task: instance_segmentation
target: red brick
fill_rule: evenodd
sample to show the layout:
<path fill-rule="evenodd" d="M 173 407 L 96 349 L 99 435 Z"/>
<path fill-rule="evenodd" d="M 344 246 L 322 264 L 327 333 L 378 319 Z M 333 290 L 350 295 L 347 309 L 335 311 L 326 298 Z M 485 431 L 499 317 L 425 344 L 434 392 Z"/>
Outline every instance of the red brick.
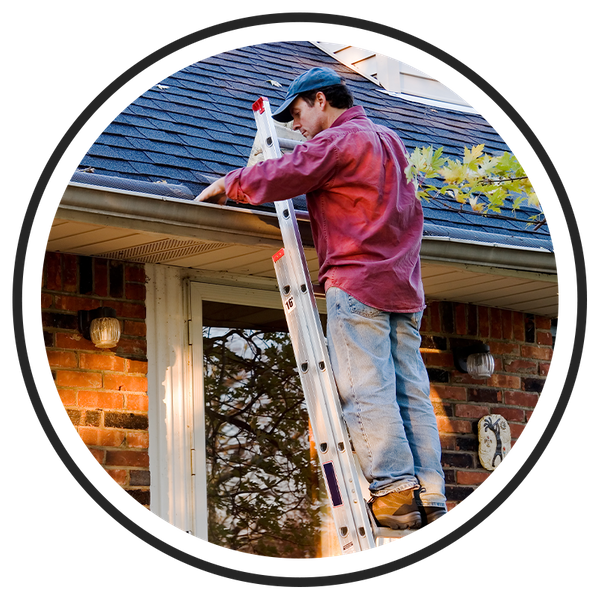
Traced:
<path fill-rule="evenodd" d="M 423 356 L 424 362 L 427 367 L 445 367 L 452 368 L 454 365 L 454 361 L 452 353 L 442 352 L 430 351 L 428 352 L 424 352 L 422 356 Z"/>
<path fill-rule="evenodd" d="M 479 335 L 484 338 L 490 337 L 490 328 L 489 309 L 488 307 L 478 306 L 479 331 Z"/>
<path fill-rule="evenodd" d="M 457 304 L 455 307 L 455 330 L 456 334 L 461 335 L 467 335 L 467 329 L 466 306 L 463 304 Z"/>
<path fill-rule="evenodd" d="M 511 431 L 511 435 L 513 439 L 518 439 L 525 427 L 525 425 L 518 424 L 514 423 L 511 423 L 510 427 Z"/>
<path fill-rule="evenodd" d="M 455 406 L 454 413 L 456 417 L 459 417 L 473 419 L 479 419 L 491 413 L 489 407 L 467 404 Z"/>
<path fill-rule="evenodd" d="M 471 433 L 473 426 L 470 421 L 466 421 L 453 419 L 442 417 L 437 417 L 438 428 L 440 432 L 449 433 Z"/>
<path fill-rule="evenodd" d="M 441 322 L 439 308 L 439 302 L 432 302 L 430 305 L 430 331 L 435 332 L 441 332 Z"/>
<path fill-rule="evenodd" d="M 513 332 L 515 341 L 524 342 L 525 340 L 525 326 L 524 317 L 523 313 L 519 313 L 515 312 L 513 315 Z"/>
<path fill-rule="evenodd" d="M 441 446 L 442 450 L 456 450 L 456 437 L 454 436 L 441 434 L 440 437 Z"/>
<path fill-rule="evenodd" d="M 451 413 L 451 409 L 449 405 L 434 401 L 432 401 L 432 405 L 435 416 L 436 415 L 446 416 Z"/>
<path fill-rule="evenodd" d="M 492 338 L 501 339 L 503 338 L 502 317 L 502 313 L 501 309 L 495 308 L 490 308 L 490 335 Z"/>
<path fill-rule="evenodd" d="M 552 349 L 547 347 L 525 346 L 521 346 L 521 356 L 525 358 L 533 358 L 543 360 L 550 360 L 552 356 Z"/>
<path fill-rule="evenodd" d="M 148 410 L 149 403 L 147 394 L 137 393 L 126 393 L 125 396 L 125 407 L 129 410 L 143 412 L 147 412 Z"/>
<path fill-rule="evenodd" d="M 478 485 L 484 482 L 488 478 L 491 473 L 490 472 L 470 471 L 458 471 L 456 475 L 457 483 L 463 485 Z"/>
<path fill-rule="evenodd" d="M 546 377 L 548 375 L 551 363 L 541 362 L 539 364 L 539 375 Z"/>
<path fill-rule="evenodd" d="M 143 264 L 125 264 L 125 277 L 126 281 L 141 283 L 146 283 L 146 277 L 145 268 Z"/>
<path fill-rule="evenodd" d="M 111 300 L 104 302 L 104 306 L 115 309 L 118 317 L 122 318 L 145 319 L 145 305 L 141 303 L 125 302 Z"/>
<path fill-rule="evenodd" d="M 146 340 L 138 338 L 121 338 L 118 345 L 116 350 L 120 353 L 124 353 L 130 355 L 136 355 L 141 358 L 146 356 Z"/>
<path fill-rule="evenodd" d="M 148 378 L 139 376 L 120 375 L 109 373 L 104 373 L 104 386 L 106 389 L 110 389 L 122 391 L 137 392 L 146 392 L 148 388 L 147 379 Z"/>
<path fill-rule="evenodd" d="M 129 471 L 125 469 L 117 469 L 107 468 L 106 471 L 113 479 L 117 483 L 121 485 L 127 485 Z"/>
<path fill-rule="evenodd" d="M 438 384 L 431 384 L 430 393 L 431 398 L 436 399 L 466 401 L 467 397 L 467 393 L 466 388 L 462 387 L 447 386 Z"/>
<path fill-rule="evenodd" d="M 96 258 L 94 261 L 94 291 L 95 295 L 104 297 L 108 296 L 108 274 L 107 261 L 105 260 Z"/>
<path fill-rule="evenodd" d="M 123 324 L 123 335 L 131 336 L 144 337 L 146 336 L 146 326 L 145 322 L 141 321 L 137 321 L 125 320 Z"/>
<path fill-rule="evenodd" d="M 46 253 L 43 270 L 45 277 L 45 288 L 49 290 L 55 290 L 57 291 L 62 289 L 62 273 L 60 255 L 55 253 Z"/>
<path fill-rule="evenodd" d="M 538 395 L 534 393 L 530 393 L 519 391 L 505 391 L 504 396 L 505 404 L 509 405 L 526 407 L 533 408 L 536 406 L 538 399 Z"/>
<path fill-rule="evenodd" d="M 131 300 L 144 301 L 146 296 L 146 288 L 145 284 L 133 283 L 125 283 L 125 295 L 126 299 Z"/>
<path fill-rule="evenodd" d="M 78 405 L 87 407 L 107 409 L 114 409 L 123 408 L 124 400 L 123 394 L 117 392 L 97 391 L 85 391 L 81 390 L 78 395 Z"/>
<path fill-rule="evenodd" d="M 536 342 L 541 345 L 552 346 L 553 340 L 552 341 L 552 336 L 550 332 L 541 331 L 537 331 L 536 334 Z"/>
<path fill-rule="evenodd" d="M 88 448 L 92 454 L 100 464 L 103 464 L 105 459 L 105 454 L 106 454 L 104 450 L 92 448 Z"/>
<path fill-rule="evenodd" d="M 539 315 L 535 317 L 535 323 L 536 329 L 543 329 L 550 330 L 551 328 L 551 319 L 547 317 L 541 316 L 539 316 Z"/>
<path fill-rule="evenodd" d="M 56 309 L 61 310 L 75 312 L 82 310 L 90 310 L 95 309 L 101 306 L 101 302 L 100 300 L 82 296 L 56 295 L 54 299 Z"/>
<path fill-rule="evenodd" d="M 126 370 L 130 373 L 147 374 L 148 370 L 148 363 L 145 361 L 127 360 L 127 365 Z"/>
<path fill-rule="evenodd" d="M 502 392 L 499 390 L 492 389 L 484 387 L 477 388 L 469 388 L 467 396 L 469 402 L 491 403 L 496 404 L 500 403 L 502 400 Z"/>
<path fill-rule="evenodd" d="M 76 390 L 68 389 L 57 389 L 58 393 L 64 406 L 77 406 L 77 397 L 78 393 Z"/>
<path fill-rule="evenodd" d="M 128 432 L 126 436 L 127 440 L 127 446 L 131 448 L 135 448 L 148 449 L 149 445 L 149 436 L 148 432 Z"/>
<path fill-rule="evenodd" d="M 502 310 L 501 313 L 502 333 L 502 337 L 507 340 L 514 340 L 512 312 L 507 310 Z"/>
<path fill-rule="evenodd" d="M 80 356 L 80 365 L 82 369 L 97 370 L 106 370 L 124 372 L 126 368 L 126 359 L 117 356 L 113 354 L 105 353 L 82 353 Z"/>
<path fill-rule="evenodd" d="M 147 452 L 143 452 L 131 450 L 108 450 L 106 454 L 106 465 L 122 466 L 149 467 L 149 457 Z"/>
<path fill-rule="evenodd" d="M 51 294 L 43 293 L 41 295 L 41 307 L 42 309 L 46 309 L 52 307 L 53 300 L 53 296 Z"/>
<path fill-rule="evenodd" d="M 113 446 L 116 447 L 121 446 L 124 442 L 126 437 L 124 432 L 116 430 L 105 430 L 102 429 L 98 430 L 99 434 L 97 445 L 105 447 Z"/>
<path fill-rule="evenodd" d="M 520 347 L 517 343 L 502 342 L 498 342 L 490 341 L 489 343 L 490 351 L 494 356 L 499 355 L 520 355 Z"/>
<path fill-rule="evenodd" d="M 490 387 L 496 387 L 514 389 L 521 389 L 521 378 L 517 376 L 514 376 L 497 373 L 494 373 L 487 382 Z"/>
<path fill-rule="evenodd" d="M 502 370 L 512 373 L 527 373 L 534 374 L 538 372 L 538 363 L 534 361 L 530 361 L 519 359 L 515 359 L 505 358 L 503 363 L 504 369 Z"/>
<path fill-rule="evenodd" d="M 67 254 L 62 255 L 63 265 L 63 290 L 69 292 L 76 292 L 77 288 L 78 256 Z"/>
<path fill-rule="evenodd" d="M 63 387 L 97 388 L 102 387 L 102 378 L 101 374 L 84 372 L 59 370 L 56 375 L 56 385 Z"/>
<path fill-rule="evenodd" d="M 94 428 L 79 427 L 77 429 L 80 437 L 85 444 L 89 446 L 97 446 L 98 431 Z"/>
<path fill-rule="evenodd" d="M 521 409 L 511 408 L 497 407 L 494 408 L 494 412 L 501 415 L 508 421 L 517 423 L 521 423 L 525 422 L 525 412 Z"/>
<path fill-rule="evenodd" d="M 75 352 L 71 352 L 57 351 L 47 350 L 48 360 L 50 367 L 58 367 L 73 368 L 77 367 L 77 355 Z"/>
<path fill-rule="evenodd" d="M 85 339 L 81 334 L 77 333 L 70 334 L 68 333 L 56 332 L 56 341 L 55 345 L 57 348 L 89 350 L 95 350 L 94 344 L 90 341 Z"/>

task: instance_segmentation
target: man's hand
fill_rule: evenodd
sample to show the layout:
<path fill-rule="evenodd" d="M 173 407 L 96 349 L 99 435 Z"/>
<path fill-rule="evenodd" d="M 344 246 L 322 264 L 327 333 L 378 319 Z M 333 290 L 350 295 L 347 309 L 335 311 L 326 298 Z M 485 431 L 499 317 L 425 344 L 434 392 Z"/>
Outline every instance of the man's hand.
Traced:
<path fill-rule="evenodd" d="M 225 188 L 225 179 L 226 178 L 222 177 L 211 184 L 200 193 L 195 199 L 195 201 L 200 202 L 211 199 L 217 200 L 218 204 L 223 205 L 226 203 L 227 199 Z"/>

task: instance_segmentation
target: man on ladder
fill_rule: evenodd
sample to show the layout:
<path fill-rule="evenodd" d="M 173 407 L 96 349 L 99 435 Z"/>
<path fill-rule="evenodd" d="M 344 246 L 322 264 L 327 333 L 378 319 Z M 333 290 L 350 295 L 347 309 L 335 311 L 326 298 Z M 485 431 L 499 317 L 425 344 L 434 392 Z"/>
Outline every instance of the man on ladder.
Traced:
<path fill-rule="evenodd" d="M 294 79 L 273 118 L 283 123 L 291 121 L 307 140 L 288 155 L 230 172 L 206 188 L 195 200 L 215 199 L 222 205 L 227 199 L 256 205 L 306 194 L 313 236 L 320 264 L 319 282 L 325 286 L 327 306 L 327 337 L 332 366 L 350 436 L 372 497 L 369 505 L 379 525 L 396 529 L 415 529 L 433 521 L 447 512 L 439 435 L 429 395 L 429 379 L 421 357 L 419 326 L 425 305 L 419 259 L 424 215 L 413 184 L 403 175 L 408 163 L 404 145 L 394 132 L 369 120 L 361 106 L 354 106 L 353 97 L 338 74 L 329 68 L 313 68 Z"/>

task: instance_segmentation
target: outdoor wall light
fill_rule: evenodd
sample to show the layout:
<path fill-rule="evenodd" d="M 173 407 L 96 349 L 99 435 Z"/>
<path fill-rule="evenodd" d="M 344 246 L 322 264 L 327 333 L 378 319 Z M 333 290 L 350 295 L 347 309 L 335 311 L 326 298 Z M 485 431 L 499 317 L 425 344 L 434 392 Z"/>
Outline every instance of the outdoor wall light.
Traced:
<path fill-rule="evenodd" d="M 78 311 L 79 329 L 85 339 L 91 340 L 97 348 L 111 348 L 117 346 L 120 338 L 121 330 L 120 323 L 116 317 L 116 312 L 114 308 L 102 307 L 97 309 L 88 311 L 82 310 Z"/>
<path fill-rule="evenodd" d="M 493 374 L 494 368 L 494 360 L 490 352 L 489 346 L 481 342 L 476 342 L 471 345 L 460 348 L 455 348 L 453 352 L 455 367 L 460 371 L 468 374 L 475 378 L 488 378 Z"/>

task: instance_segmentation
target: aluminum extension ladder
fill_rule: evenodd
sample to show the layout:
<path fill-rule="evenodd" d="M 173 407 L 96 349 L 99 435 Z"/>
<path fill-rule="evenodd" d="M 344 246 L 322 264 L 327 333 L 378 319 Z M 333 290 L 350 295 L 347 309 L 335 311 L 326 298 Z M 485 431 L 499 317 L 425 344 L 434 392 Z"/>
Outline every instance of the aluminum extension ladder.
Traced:
<path fill-rule="evenodd" d="M 306 401 L 310 420 L 332 510 L 333 518 L 342 553 L 347 554 L 375 547 L 382 538 L 402 537 L 407 533 L 378 526 L 362 494 L 360 481 L 342 411 L 308 269 L 292 200 L 274 201 L 282 236 L 284 247 L 273 256 L 274 265 L 287 323 Z M 268 99 L 260 96 L 252 106 L 264 159 L 280 158 L 281 150 Z"/>

